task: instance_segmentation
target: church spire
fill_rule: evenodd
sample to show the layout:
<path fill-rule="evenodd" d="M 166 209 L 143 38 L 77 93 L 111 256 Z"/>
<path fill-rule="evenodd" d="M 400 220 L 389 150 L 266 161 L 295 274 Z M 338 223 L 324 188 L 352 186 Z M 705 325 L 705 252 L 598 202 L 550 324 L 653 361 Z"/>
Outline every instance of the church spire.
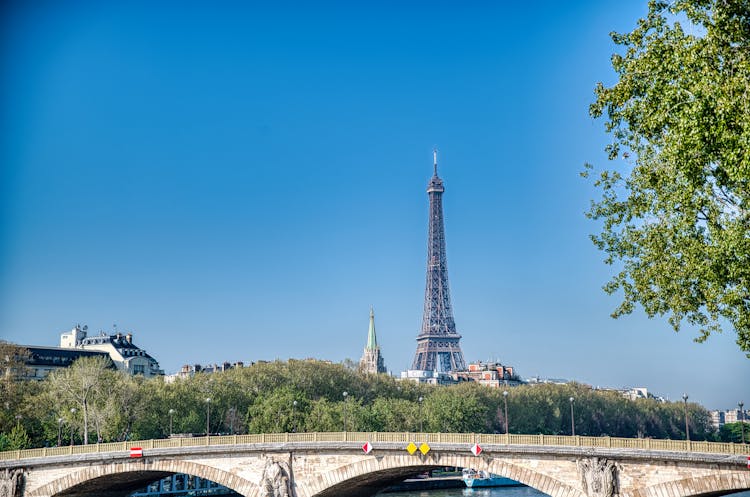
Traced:
<path fill-rule="evenodd" d="M 368 373 L 386 373 L 387 371 L 384 365 L 384 360 L 377 342 L 374 320 L 374 311 L 371 305 L 370 311 L 367 343 L 359 364 L 361 371 Z"/>
<path fill-rule="evenodd" d="M 378 348 L 374 320 L 374 311 L 371 305 L 370 310 L 368 336 L 366 350 L 372 350 Z"/>

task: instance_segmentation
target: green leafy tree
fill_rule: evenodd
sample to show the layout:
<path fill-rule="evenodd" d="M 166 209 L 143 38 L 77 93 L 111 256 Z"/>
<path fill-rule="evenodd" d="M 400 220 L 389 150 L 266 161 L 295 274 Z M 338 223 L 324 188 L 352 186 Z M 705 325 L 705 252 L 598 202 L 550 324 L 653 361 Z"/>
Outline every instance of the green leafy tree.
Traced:
<path fill-rule="evenodd" d="M 534 385 L 511 389 L 508 396 L 509 428 L 512 433 L 549 434 L 561 434 L 563 410 L 567 408 L 567 400 L 563 401 L 565 394 L 559 395 L 555 393 L 556 385 Z"/>
<path fill-rule="evenodd" d="M 466 433 L 487 431 L 493 410 L 489 404 L 483 401 L 480 389 L 489 390 L 472 382 L 451 387 L 434 389 L 428 397 L 424 399 L 425 431 Z"/>
<path fill-rule="evenodd" d="M 344 431 L 344 414 L 342 402 L 331 402 L 324 397 L 311 403 L 309 415 L 307 416 L 305 425 L 306 431 L 315 432 L 331 432 Z"/>
<path fill-rule="evenodd" d="M 93 413 L 92 420 L 96 430 L 98 439 L 106 441 L 120 441 L 128 439 L 129 435 L 136 420 L 145 414 L 146 406 L 144 400 L 146 379 L 141 376 L 132 376 L 121 372 L 109 371 L 106 374 L 107 380 L 102 382 L 102 387 L 107 389 L 108 395 L 101 396 L 97 399 L 96 408 Z M 160 384 L 162 379 L 155 379 L 154 384 Z"/>
<path fill-rule="evenodd" d="M 296 431 L 301 424 L 303 412 L 307 410 L 307 402 L 296 392 L 290 388 L 286 387 L 273 391 L 265 392 L 257 397 L 247 410 L 247 420 L 248 430 L 252 433 L 279 433 Z"/>
<path fill-rule="evenodd" d="M 740 422 L 735 422 L 733 423 L 727 423 L 722 426 L 717 434 L 718 441 L 723 442 L 743 443 L 742 438 L 744 432 L 745 439 L 744 443 L 750 442 L 750 423 L 745 423 L 744 430 Z"/>
<path fill-rule="evenodd" d="M 7 438 L 7 450 L 16 450 L 30 448 L 32 447 L 31 439 L 23 425 L 19 421 L 13 428 Z"/>
<path fill-rule="evenodd" d="M 162 378 L 131 377 L 105 367 L 93 367 L 85 361 L 55 373 L 42 382 L 21 382 L 24 386 L 14 410 L 13 424 L 0 432 L 0 448 L 54 445 L 60 432 L 62 444 L 90 433 L 105 441 L 161 438 L 169 436 L 171 416 L 174 433 L 205 433 L 207 411 L 210 406 L 210 432 L 215 433 L 257 433 L 303 431 L 357 431 L 403 431 L 504 433 L 505 427 L 503 391 L 468 382 L 448 387 L 399 382 L 382 375 L 365 375 L 338 365 L 309 360 L 270 363 L 213 374 L 199 374 L 167 384 Z M 627 400 L 616 392 L 599 391 L 580 384 L 553 385 L 543 384 L 510 388 L 507 400 L 511 433 L 569 434 L 571 425 L 569 397 L 574 397 L 576 434 L 596 436 L 645 437 L 681 439 L 685 437 L 685 410 L 687 406 L 691 440 L 715 439 L 708 412 L 697 404 L 658 402 L 652 399 Z M 94 385 L 80 377 L 97 379 Z"/>
<path fill-rule="evenodd" d="M 97 429 L 97 436 L 101 436 L 101 424 L 107 415 L 103 412 L 106 408 L 107 400 L 110 395 L 115 372 L 110 369 L 111 363 L 108 358 L 96 357 L 85 357 L 77 360 L 68 368 L 58 370 L 49 375 L 47 384 L 49 397 L 53 398 L 59 412 L 70 413 L 69 424 L 74 425 L 80 422 L 83 443 L 88 445 L 90 428 L 92 417 L 96 418 L 94 424 Z M 68 406 L 72 406 L 75 411 L 71 412 Z"/>
<path fill-rule="evenodd" d="M 417 402 L 404 399 L 382 397 L 374 400 L 369 409 L 369 425 L 365 431 L 383 431 L 400 432 L 417 431 L 420 427 L 420 418 L 424 427 L 426 427 L 426 423 L 424 423 L 424 413 Z"/>
<path fill-rule="evenodd" d="M 0 339 L 0 432 L 9 433 L 16 423 L 16 416 L 26 414 L 23 410 L 24 399 L 28 394 L 28 381 L 21 381 L 26 375 L 28 369 L 24 363 L 29 354 L 28 350 L 22 347 Z"/>
<path fill-rule="evenodd" d="M 613 313 L 613 318 L 629 314 L 639 303 L 649 316 L 666 316 L 676 332 L 685 322 L 699 329 L 698 343 L 728 324 L 736 331 L 738 347 L 750 356 L 750 5 L 747 0 L 677 0 L 670 2 L 651 0 L 647 14 L 631 33 L 612 33 L 612 40 L 623 49 L 611 58 L 619 80 L 610 88 L 598 83 L 590 113 L 595 119 L 606 115 L 606 128 L 614 140 L 607 148 L 613 167 L 598 174 L 595 183 L 602 193 L 587 215 L 603 222 L 603 230 L 592 238 L 598 248 L 606 252 L 607 264 L 621 263 L 621 269 L 604 288 L 609 293 L 621 292 L 623 300 Z"/>

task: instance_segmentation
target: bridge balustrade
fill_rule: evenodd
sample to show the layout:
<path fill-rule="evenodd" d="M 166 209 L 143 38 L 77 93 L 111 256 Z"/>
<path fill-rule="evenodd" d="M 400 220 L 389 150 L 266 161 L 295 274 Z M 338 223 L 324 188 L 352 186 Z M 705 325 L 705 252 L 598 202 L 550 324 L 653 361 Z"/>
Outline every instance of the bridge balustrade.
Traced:
<path fill-rule="evenodd" d="M 484 434 L 462 433 L 366 432 L 314 432 L 312 433 L 281 433 L 213 436 L 161 439 L 52 447 L 8 451 L 0 452 L 0 460 L 21 459 L 104 452 L 127 451 L 135 446 L 145 449 L 172 448 L 212 445 L 226 445 L 301 442 L 381 442 L 402 443 L 417 442 L 459 444 L 498 444 L 521 445 L 574 446 L 637 449 L 661 451 L 736 454 L 747 454 L 750 450 L 750 446 L 746 444 L 698 441 L 623 438 L 532 434 Z"/>

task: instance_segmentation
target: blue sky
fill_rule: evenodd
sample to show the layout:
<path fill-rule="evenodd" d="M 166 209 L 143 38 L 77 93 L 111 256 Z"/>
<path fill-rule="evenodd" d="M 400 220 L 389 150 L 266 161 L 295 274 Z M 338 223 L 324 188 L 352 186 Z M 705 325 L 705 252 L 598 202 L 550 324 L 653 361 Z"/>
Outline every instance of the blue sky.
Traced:
<path fill-rule="evenodd" d="M 396 373 L 410 366 L 421 322 L 427 238 L 427 182 L 432 172 L 432 148 L 439 148 L 439 172 L 445 183 L 444 205 L 449 273 L 456 321 L 467 361 L 498 359 L 526 376 L 561 377 L 607 387 L 642 386 L 676 401 L 684 392 L 710 408 L 729 408 L 749 399 L 750 363 L 736 347 L 732 330 L 695 345 L 691 329 L 675 335 L 664 319 L 648 320 L 641 311 L 616 321 L 608 316 L 619 301 L 600 290 L 611 272 L 587 237 L 597 227 L 583 215 L 596 191 L 578 175 L 586 161 L 605 166 L 603 124 L 587 116 L 595 83 L 612 83 L 610 30 L 628 31 L 645 11 L 645 2 L 426 2 L 259 3 L 38 1 L 5 3 L 2 19 L 0 229 L 0 337 L 24 344 L 57 345 L 60 332 L 84 322 L 93 331 L 127 330 L 171 373 L 186 363 L 289 358 L 359 359 L 365 344 L 370 304 L 375 308 L 378 338 L 389 369 Z"/>

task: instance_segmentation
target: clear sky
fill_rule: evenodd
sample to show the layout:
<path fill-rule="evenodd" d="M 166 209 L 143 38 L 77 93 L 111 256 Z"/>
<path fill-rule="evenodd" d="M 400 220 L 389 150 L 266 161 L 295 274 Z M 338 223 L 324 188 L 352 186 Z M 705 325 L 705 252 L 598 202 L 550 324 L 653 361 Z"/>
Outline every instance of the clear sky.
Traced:
<path fill-rule="evenodd" d="M 157 358 L 169 374 L 184 364 L 314 357 L 336 361 L 360 358 L 367 336 L 369 308 L 374 305 L 378 338 L 389 369 L 395 373 L 410 367 L 421 322 L 425 277 L 428 197 L 425 190 L 432 171 L 432 148 L 439 148 L 439 172 L 445 183 L 444 206 L 449 274 L 456 322 L 467 361 L 498 359 L 526 376 L 566 378 L 604 387 L 643 386 L 675 401 L 684 393 L 709 408 L 732 408 L 740 399 L 750 404 L 750 363 L 736 347 L 732 330 L 695 345 L 691 329 L 675 334 L 664 319 L 648 320 L 641 311 L 616 321 L 608 316 L 619 301 L 600 290 L 612 271 L 587 237 L 598 228 L 583 216 L 596 192 L 579 174 L 585 161 L 605 166 L 603 123 L 587 116 L 596 81 L 612 83 L 610 30 L 629 31 L 645 10 L 645 1 L 513 2 L 311 2 L 304 6 L 287 2 L 69 1 L 4 2 L 1 21 L 0 116 L 0 337 L 23 344 L 58 345 L 60 333 L 81 322 L 92 332 L 133 331 L 135 342 Z"/>

